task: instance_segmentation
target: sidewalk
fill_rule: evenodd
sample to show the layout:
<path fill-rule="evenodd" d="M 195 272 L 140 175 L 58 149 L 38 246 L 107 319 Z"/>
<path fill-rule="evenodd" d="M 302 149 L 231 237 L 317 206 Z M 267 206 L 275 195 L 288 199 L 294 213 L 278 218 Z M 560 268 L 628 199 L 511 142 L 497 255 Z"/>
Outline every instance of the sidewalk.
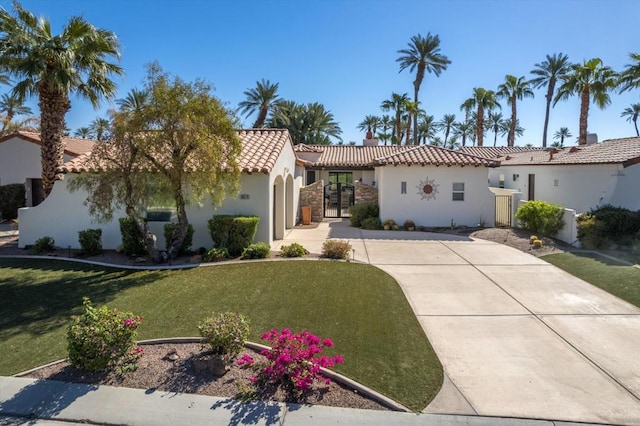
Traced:
<path fill-rule="evenodd" d="M 107 425 L 144 425 L 155 426 L 188 424 L 193 425 L 238 425 L 242 424 L 263 425 L 324 425 L 335 424 L 358 425 L 417 425 L 450 426 L 466 425 L 473 426 L 553 426 L 570 425 L 570 423 L 523 419 L 402 413 L 386 411 L 364 410 L 292 404 L 253 402 L 246 405 L 230 398 L 221 398 L 190 394 L 178 394 L 159 391 L 76 384 L 53 381 L 37 381 L 32 379 L 9 377 L 0 377 L 0 424 L 22 424 L 57 425 L 84 423 Z"/>

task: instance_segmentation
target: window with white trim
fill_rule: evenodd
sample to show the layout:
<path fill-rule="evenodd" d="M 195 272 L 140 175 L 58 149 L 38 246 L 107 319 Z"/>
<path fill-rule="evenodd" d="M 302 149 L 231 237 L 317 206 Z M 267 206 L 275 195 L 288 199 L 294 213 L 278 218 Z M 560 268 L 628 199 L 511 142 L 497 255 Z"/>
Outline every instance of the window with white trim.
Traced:
<path fill-rule="evenodd" d="M 455 201 L 464 201 L 464 182 L 454 182 L 452 185 L 452 200 Z"/>

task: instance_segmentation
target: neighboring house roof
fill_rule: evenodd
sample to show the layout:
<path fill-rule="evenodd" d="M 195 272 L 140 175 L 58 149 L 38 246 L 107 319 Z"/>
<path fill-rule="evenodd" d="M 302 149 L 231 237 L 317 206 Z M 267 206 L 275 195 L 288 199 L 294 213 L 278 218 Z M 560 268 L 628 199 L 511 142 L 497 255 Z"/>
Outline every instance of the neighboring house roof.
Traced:
<path fill-rule="evenodd" d="M 291 139 L 287 130 L 277 129 L 251 129 L 249 130 L 241 130 L 236 133 L 242 142 L 242 152 L 238 159 L 238 163 L 242 171 L 248 173 L 263 173 L 267 174 L 271 172 L 286 143 L 292 144 Z M 101 168 L 92 161 L 90 152 L 73 159 L 56 170 L 61 173 L 80 173 Z"/>
<path fill-rule="evenodd" d="M 612 139 L 590 145 L 577 146 L 558 149 L 551 148 L 545 151 L 532 151 L 508 155 L 499 159 L 502 166 L 523 165 L 572 165 L 595 164 L 622 164 L 624 168 L 634 164 L 640 163 L 640 137 L 631 137 L 629 138 Z"/>
<path fill-rule="evenodd" d="M 302 144 L 298 144 L 294 146 L 294 150 L 297 152 L 315 152 L 319 153 L 323 152 L 323 149 L 324 145 L 312 145 Z"/>
<path fill-rule="evenodd" d="M 522 147 L 515 146 L 513 147 L 495 147 L 485 146 L 479 147 L 473 146 L 475 147 L 463 147 L 459 148 L 460 152 L 490 159 L 498 159 L 508 154 L 520 153 L 524 152 L 537 151 L 541 150 L 544 148 Z"/>
<path fill-rule="evenodd" d="M 368 146 L 346 145 L 304 145 L 302 148 L 297 145 L 295 150 L 303 152 L 322 152 L 317 160 L 311 163 L 307 162 L 311 167 L 357 168 L 373 168 L 375 159 L 389 156 L 408 149 L 415 148 L 414 146 L 400 146 L 396 145 L 390 146 Z"/>
<path fill-rule="evenodd" d="M 415 146 L 410 148 L 385 157 L 376 159 L 375 161 L 377 165 L 410 165 L 418 165 L 422 166 L 429 165 L 434 165 L 438 166 L 443 165 L 450 166 L 454 165 L 463 166 L 467 165 L 478 166 L 496 166 L 495 162 L 485 158 L 456 151 L 430 145 Z"/>
<path fill-rule="evenodd" d="M 91 151 L 97 142 L 93 140 L 76 138 L 66 136 L 61 139 L 65 145 L 64 153 L 70 156 L 76 157 L 87 152 Z M 39 133 L 23 131 L 19 131 L 5 136 L 0 139 L 0 143 L 1 143 L 14 138 L 18 138 L 30 142 L 41 145 L 41 138 Z"/>

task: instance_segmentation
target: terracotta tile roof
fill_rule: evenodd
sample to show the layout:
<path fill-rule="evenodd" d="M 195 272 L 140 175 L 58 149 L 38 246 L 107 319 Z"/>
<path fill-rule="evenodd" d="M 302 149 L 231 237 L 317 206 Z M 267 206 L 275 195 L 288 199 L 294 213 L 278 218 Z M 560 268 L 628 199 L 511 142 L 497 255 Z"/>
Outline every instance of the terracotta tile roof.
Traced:
<path fill-rule="evenodd" d="M 418 165 L 422 166 L 429 165 L 434 165 L 438 166 L 443 165 L 450 166 L 455 165 L 466 166 L 464 165 L 481 166 L 495 166 L 496 163 L 488 159 L 481 157 L 430 145 L 413 146 L 409 149 L 381 158 L 375 160 L 377 165 Z"/>
<path fill-rule="evenodd" d="M 363 168 L 373 168 L 375 159 L 389 156 L 408 149 L 416 148 L 412 146 L 400 146 L 396 145 L 390 146 L 372 146 L 350 145 L 310 145 L 302 149 L 307 150 L 309 147 L 317 150 L 312 152 L 321 152 L 320 157 L 310 165 L 313 167 L 328 167 Z"/>
<path fill-rule="evenodd" d="M 461 147 L 458 151 L 468 154 L 490 159 L 498 159 L 505 156 L 509 154 L 526 152 L 535 151 L 539 151 L 543 149 L 539 147 L 531 148 L 533 147 L 506 147 L 504 146 L 500 147 L 496 147 L 484 146 L 482 147 Z"/>
<path fill-rule="evenodd" d="M 294 146 L 294 150 L 297 152 L 315 152 L 319 153 L 323 152 L 323 145 L 312 145 L 302 144 L 298 144 Z"/>
<path fill-rule="evenodd" d="M 242 172 L 251 173 L 270 173 L 284 147 L 288 143 L 292 143 L 288 131 L 280 129 L 251 129 L 249 130 L 241 130 L 237 133 L 242 142 L 242 151 L 238 161 L 240 167 Z M 73 159 L 57 169 L 61 173 L 80 173 L 92 170 L 99 170 L 104 166 L 95 161 L 90 152 Z"/>
<path fill-rule="evenodd" d="M 76 157 L 90 151 L 98 141 L 69 137 L 63 137 L 62 140 L 65 145 L 64 153 L 70 156 Z M 14 133 L 7 135 L 0 139 L 0 143 L 11 139 L 15 137 L 34 143 L 41 145 L 41 141 L 40 134 L 35 132 L 19 131 Z"/>
<path fill-rule="evenodd" d="M 510 154 L 500 159 L 501 165 L 566 165 L 589 164 L 621 164 L 625 167 L 635 164 L 640 163 L 640 137 L 631 137 L 629 138 L 611 139 L 595 144 L 583 146 L 566 147 L 561 149 L 549 149 L 545 151 L 534 151 Z"/>

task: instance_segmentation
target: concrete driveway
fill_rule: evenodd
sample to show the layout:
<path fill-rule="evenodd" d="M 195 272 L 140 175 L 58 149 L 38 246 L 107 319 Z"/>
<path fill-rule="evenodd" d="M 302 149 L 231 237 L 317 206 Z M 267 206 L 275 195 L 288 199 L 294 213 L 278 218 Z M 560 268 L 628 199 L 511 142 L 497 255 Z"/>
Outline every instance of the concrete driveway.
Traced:
<path fill-rule="evenodd" d="M 373 264 L 390 274 L 399 282 L 443 365 L 446 375 L 444 388 L 425 412 L 515 417 L 637 425 L 640 421 L 640 310 L 633 306 L 533 256 L 500 244 L 463 237 L 415 232 L 363 231 L 349 227 L 345 221 L 322 222 L 316 229 L 294 229 L 275 248 L 295 241 L 318 254 L 325 238 L 348 239 L 355 249 L 355 259 Z"/>

